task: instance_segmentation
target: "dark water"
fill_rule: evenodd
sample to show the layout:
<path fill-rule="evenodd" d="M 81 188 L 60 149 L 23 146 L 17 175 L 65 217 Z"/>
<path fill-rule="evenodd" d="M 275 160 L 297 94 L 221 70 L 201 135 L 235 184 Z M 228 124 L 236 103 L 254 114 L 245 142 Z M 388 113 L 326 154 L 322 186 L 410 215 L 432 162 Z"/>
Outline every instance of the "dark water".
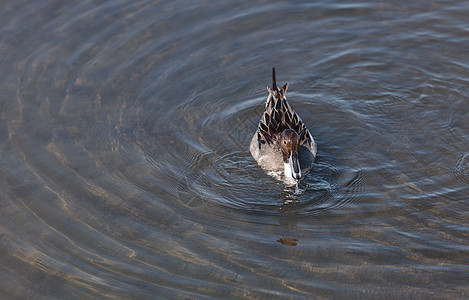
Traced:
<path fill-rule="evenodd" d="M 469 289 L 469 4 L 465 1 L 300 2 L 234 1 L 27 1 L 3 1 L 0 8 L 0 290 L 1 299 L 81 299 L 230 298 L 262 299 L 279 298 L 469 298 Z M 319 156 L 314 168 L 299 185 L 300 193 L 266 174 L 249 155 L 249 142 L 260 117 L 272 66 L 277 67 L 277 81 L 290 83 L 287 96 L 316 139 Z"/>

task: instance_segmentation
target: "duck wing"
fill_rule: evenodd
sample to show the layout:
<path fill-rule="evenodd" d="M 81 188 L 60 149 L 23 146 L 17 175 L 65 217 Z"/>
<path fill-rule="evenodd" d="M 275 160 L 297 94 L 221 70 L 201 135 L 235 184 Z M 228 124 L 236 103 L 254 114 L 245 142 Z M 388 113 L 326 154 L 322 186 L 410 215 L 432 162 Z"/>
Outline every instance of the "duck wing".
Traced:
<path fill-rule="evenodd" d="M 287 82 L 281 89 L 277 87 L 274 67 L 272 70 L 272 88 L 268 87 L 269 96 L 266 101 L 265 110 L 260 121 L 257 132 L 258 135 L 259 147 L 263 144 L 271 144 L 275 142 L 282 132 L 286 129 L 293 129 L 299 134 L 299 144 L 312 149 L 314 141 L 310 133 L 299 116 L 291 107 L 287 101 L 285 95 L 288 88 Z"/>

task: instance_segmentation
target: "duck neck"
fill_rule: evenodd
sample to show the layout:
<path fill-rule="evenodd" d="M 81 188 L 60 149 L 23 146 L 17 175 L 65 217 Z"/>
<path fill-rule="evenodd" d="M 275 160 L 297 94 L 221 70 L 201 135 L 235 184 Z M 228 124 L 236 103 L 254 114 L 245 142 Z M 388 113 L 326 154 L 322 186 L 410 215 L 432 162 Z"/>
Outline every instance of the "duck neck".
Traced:
<path fill-rule="evenodd" d="M 284 162 L 284 174 L 286 177 L 293 178 L 291 170 L 291 167 L 289 162 Z"/>

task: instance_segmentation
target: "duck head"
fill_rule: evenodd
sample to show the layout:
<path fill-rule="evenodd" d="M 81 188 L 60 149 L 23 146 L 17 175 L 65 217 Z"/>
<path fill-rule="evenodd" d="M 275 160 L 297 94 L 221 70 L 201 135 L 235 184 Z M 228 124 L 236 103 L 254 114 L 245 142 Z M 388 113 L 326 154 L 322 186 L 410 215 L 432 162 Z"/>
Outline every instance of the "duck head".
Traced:
<path fill-rule="evenodd" d="M 295 130 L 287 129 L 282 132 L 280 139 L 280 146 L 283 156 L 285 176 L 289 176 L 298 181 L 301 177 L 301 172 L 298 155 L 299 145 L 299 137 Z"/>

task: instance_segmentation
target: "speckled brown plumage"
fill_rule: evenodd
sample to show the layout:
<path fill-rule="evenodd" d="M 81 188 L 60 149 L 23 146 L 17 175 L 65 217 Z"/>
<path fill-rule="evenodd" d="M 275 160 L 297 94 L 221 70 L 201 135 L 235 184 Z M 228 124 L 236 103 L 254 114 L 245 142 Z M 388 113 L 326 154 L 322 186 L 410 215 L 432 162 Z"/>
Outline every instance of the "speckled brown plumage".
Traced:
<path fill-rule="evenodd" d="M 263 167 L 270 170 L 279 170 L 283 168 L 283 160 L 279 161 L 281 150 L 279 146 L 279 142 L 282 132 L 289 128 L 293 130 L 299 135 L 299 152 L 301 168 L 309 168 L 314 161 L 316 154 L 316 145 L 311 134 L 297 113 L 291 107 L 287 101 L 285 95 L 289 84 L 285 84 L 281 89 L 276 86 L 275 69 L 272 70 L 272 88 L 268 87 L 269 95 L 265 104 L 265 109 L 251 143 L 251 153 L 258 163 Z"/>

